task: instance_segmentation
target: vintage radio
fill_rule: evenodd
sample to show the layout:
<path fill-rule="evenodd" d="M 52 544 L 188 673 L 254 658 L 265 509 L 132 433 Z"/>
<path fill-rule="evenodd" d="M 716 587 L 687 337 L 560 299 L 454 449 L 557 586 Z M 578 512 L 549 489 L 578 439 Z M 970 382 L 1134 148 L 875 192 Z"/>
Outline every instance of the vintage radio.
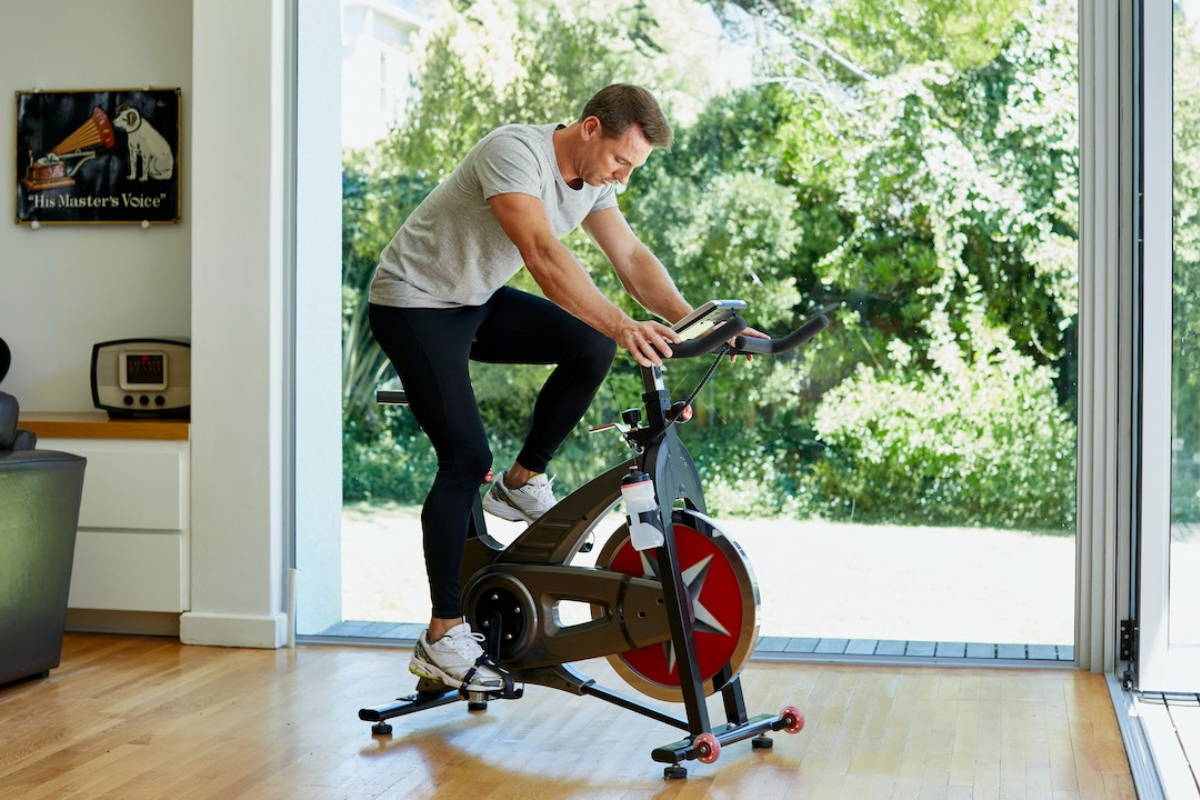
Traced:
<path fill-rule="evenodd" d="M 190 412 L 190 344 L 187 340 L 167 339 L 122 339 L 95 344 L 92 351 L 91 386 L 94 404 L 114 418 L 135 417 L 186 419 Z"/>

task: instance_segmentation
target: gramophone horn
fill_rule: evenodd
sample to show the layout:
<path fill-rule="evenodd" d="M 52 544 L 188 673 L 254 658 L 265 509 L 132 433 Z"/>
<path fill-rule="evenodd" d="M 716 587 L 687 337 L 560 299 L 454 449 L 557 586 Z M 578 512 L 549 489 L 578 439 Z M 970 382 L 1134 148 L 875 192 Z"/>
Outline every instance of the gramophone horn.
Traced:
<path fill-rule="evenodd" d="M 115 137 L 111 122 L 103 110 L 97 105 L 88 120 L 54 148 L 51 152 L 59 156 L 96 145 L 112 149 L 115 145 Z"/>

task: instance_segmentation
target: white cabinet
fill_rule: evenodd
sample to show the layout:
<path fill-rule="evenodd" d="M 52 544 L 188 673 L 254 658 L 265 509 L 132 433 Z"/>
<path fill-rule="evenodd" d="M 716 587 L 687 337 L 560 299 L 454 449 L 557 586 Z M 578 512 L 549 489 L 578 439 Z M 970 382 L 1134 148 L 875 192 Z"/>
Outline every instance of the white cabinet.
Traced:
<path fill-rule="evenodd" d="M 189 609 L 190 510 L 189 505 L 189 446 L 186 441 L 62 438 L 39 438 L 37 449 L 67 451 L 87 458 L 79 525 L 68 604 L 69 608 L 159 612 L 181 612 Z"/>

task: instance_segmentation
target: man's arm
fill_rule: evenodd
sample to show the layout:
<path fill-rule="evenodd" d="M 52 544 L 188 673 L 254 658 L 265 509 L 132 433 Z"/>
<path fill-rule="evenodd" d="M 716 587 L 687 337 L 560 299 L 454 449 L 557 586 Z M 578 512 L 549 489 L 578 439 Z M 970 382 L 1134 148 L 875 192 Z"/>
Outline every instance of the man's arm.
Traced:
<path fill-rule="evenodd" d="M 612 264 L 626 290 L 642 306 L 673 324 L 694 309 L 681 295 L 667 271 L 656 256 L 636 237 L 618 208 L 612 207 L 590 214 L 581 224 L 602 249 Z"/>
<path fill-rule="evenodd" d="M 648 311 L 658 314 L 673 325 L 693 310 L 678 290 L 666 269 L 659 260 L 635 235 L 617 207 L 611 207 L 591 214 L 582 222 L 584 228 L 606 254 L 628 292 Z M 748 326 L 739 335 L 769 338 L 766 334 Z M 752 361 L 752 355 L 745 354 L 746 362 Z M 732 348 L 736 339 L 729 339 Z"/>
<path fill-rule="evenodd" d="M 554 236 L 541 201 L 530 195 L 514 192 L 494 195 L 488 198 L 489 205 L 505 233 L 518 249 L 528 270 L 548 298 L 595 329 L 613 339 L 632 354 L 644 366 L 661 364 L 661 357 L 670 355 L 669 342 L 678 342 L 680 337 L 668 328 L 654 322 L 636 322 L 600 292 L 587 272 L 564 245 Z"/>

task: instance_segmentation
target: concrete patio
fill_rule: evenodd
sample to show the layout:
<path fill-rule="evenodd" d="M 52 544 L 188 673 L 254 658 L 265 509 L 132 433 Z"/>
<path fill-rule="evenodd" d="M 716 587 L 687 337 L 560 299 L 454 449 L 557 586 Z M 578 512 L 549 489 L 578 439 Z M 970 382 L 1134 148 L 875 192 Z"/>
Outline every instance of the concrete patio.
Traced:
<path fill-rule="evenodd" d="M 1075 537 L 1058 537 L 989 529 L 865 525 L 780 519 L 720 519 L 721 527 L 743 547 L 753 565 L 761 595 L 761 636 L 821 639 L 986 643 L 1018 643 L 1067 646 L 1073 643 Z M 423 622 L 429 618 L 429 599 L 421 546 L 419 508 L 412 506 L 355 507 L 343 510 L 343 619 L 388 622 Z M 511 541 L 524 526 L 488 517 L 489 532 L 504 542 Z M 612 513 L 597 527 L 600 542 L 621 523 L 621 517 Z M 563 607 L 563 619 L 586 619 L 586 607 Z M 579 563 L 592 564 L 594 554 L 580 554 Z"/>

